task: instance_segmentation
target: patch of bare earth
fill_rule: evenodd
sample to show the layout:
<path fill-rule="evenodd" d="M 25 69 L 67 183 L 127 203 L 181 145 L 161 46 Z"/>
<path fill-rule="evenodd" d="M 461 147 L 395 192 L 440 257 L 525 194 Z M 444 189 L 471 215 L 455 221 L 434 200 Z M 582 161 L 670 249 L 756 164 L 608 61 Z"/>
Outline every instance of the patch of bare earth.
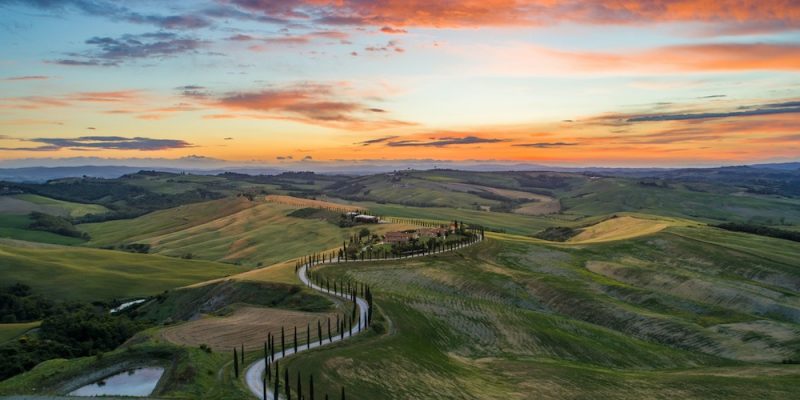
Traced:
<path fill-rule="evenodd" d="M 333 327 L 335 326 L 336 314 L 331 313 L 327 314 L 248 306 L 244 306 L 235 310 L 231 315 L 222 317 L 209 316 L 161 330 L 161 337 L 165 340 L 178 345 L 197 346 L 204 343 L 216 351 L 227 351 L 234 347 L 244 345 L 246 349 L 252 350 L 262 348 L 269 332 L 275 335 L 280 335 L 281 327 L 285 329 L 287 346 L 293 343 L 294 326 L 298 328 L 298 342 L 305 342 L 307 325 L 311 324 L 311 334 L 312 340 L 317 338 L 317 321 L 322 322 L 323 332 L 323 337 L 327 337 L 327 318 L 331 318 Z"/>

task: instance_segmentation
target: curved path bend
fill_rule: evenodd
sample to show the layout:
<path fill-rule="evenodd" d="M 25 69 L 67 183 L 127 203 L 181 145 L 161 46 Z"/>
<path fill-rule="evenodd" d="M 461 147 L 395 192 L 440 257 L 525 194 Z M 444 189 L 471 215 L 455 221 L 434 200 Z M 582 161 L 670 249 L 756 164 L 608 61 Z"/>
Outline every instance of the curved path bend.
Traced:
<path fill-rule="evenodd" d="M 385 259 L 375 260 L 357 260 L 308 263 L 301 266 L 297 271 L 299 279 L 307 286 L 322 293 L 341 298 L 349 301 L 353 298 L 346 294 L 337 293 L 312 283 L 307 274 L 309 268 L 315 265 L 360 262 L 391 261 L 444 253 L 457 250 L 480 242 L 484 239 L 479 236 L 477 241 L 460 245 L 450 250 L 442 250 L 437 252 Z M 336 342 L 347 339 L 367 328 L 367 318 L 369 310 L 369 306 L 366 300 L 356 296 L 356 302 L 358 306 L 360 323 L 354 323 L 352 328 L 343 335 L 339 334 L 330 339 L 316 340 L 311 343 L 298 346 L 297 353 L 299 353 Z M 271 390 L 267 387 L 266 397 L 263 396 L 264 390 L 263 378 L 266 367 L 267 358 L 262 358 L 247 367 L 245 374 L 246 384 L 253 395 L 262 400 L 276 400 Z M 287 347 L 285 353 L 276 351 L 274 357 L 269 357 L 271 363 L 295 354 L 294 348 Z"/>

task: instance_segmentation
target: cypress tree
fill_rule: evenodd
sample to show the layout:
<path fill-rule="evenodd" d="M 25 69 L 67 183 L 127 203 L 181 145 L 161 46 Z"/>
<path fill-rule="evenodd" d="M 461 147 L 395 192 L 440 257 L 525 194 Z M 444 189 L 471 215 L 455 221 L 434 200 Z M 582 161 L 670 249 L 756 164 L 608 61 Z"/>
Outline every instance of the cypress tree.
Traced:
<path fill-rule="evenodd" d="M 309 400 L 314 400 L 314 384 L 313 375 L 312 373 L 309 377 Z"/>
<path fill-rule="evenodd" d="M 297 397 L 299 400 L 303 400 L 302 389 L 301 375 L 299 370 L 298 369 L 297 376 Z"/>
<path fill-rule="evenodd" d="M 293 334 L 294 340 L 294 352 L 297 353 L 298 344 L 297 339 L 297 329 L 295 325 L 294 330 L 294 336 Z"/>
<path fill-rule="evenodd" d="M 274 400 L 278 400 L 279 398 L 279 365 L 277 360 L 275 363 L 275 372 L 274 385 L 274 389 L 273 396 Z"/>
<path fill-rule="evenodd" d="M 331 329 L 331 321 L 329 316 L 327 319 L 327 327 L 329 342 L 333 341 L 332 340 Z"/>
<path fill-rule="evenodd" d="M 284 327 L 281 327 L 281 342 L 282 350 L 281 348 L 282 354 L 282 356 L 285 357 L 285 338 Z"/>
<path fill-rule="evenodd" d="M 291 393 L 289 377 L 289 373 L 288 368 L 283 371 L 285 372 L 284 377 L 285 383 L 284 381 L 285 392 L 287 400 L 291 400 Z"/>
<path fill-rule="evenodd" d="M 341 400 L 345 400 L 345 391 L 344 387 L 341 387 Z"/>
<path fill-rule="evenodd" d="M 244 365 L 244 348 L 242 343 L 241 346 L 241 354 L 240 352 L 241 359 L 241 363 L 243 367 Z"/>
<path fill-rule="evenodd" d="M 268 371 L 264 376 L 262 382 L 262 396 L 264 400 L 268 399 L 267 398 L 267 378 L 269 375 Z"/>
<path fill-rule="evenodd" d="M 322 331 L 321 324 L 320 320 L 317 320 L 318 326 L 318 340 L 320 345 L 322 345 Z"/>
<path fill-rule="evenodd" d="M 307 326 L 307 349 L 310 349 L 311 340 L 310 339 L 310 323 L 308 323 Z"/>
<path fill-rule="evenodd" d="M 235 377 L 238 378 L 239 376 L 239 365 L 238 363 L 239 357 L 238 357 L 236 348 L 234 346 L 233 353 L 234 363 L 234 367 Z"/>

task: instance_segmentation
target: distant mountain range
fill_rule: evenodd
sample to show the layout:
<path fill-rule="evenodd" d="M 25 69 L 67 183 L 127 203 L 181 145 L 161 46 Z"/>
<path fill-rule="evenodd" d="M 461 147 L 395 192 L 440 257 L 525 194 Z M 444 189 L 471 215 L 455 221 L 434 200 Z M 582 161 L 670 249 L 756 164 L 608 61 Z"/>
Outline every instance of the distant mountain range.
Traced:
<path fill-rule="evenodd" d="M 18 182 L 43 182 L 54 179 L 77 177 L 115 178 L 143 170 L 152 170 L 177 173 L 182 172 L 209 175 L 231 172 L 252 175 L 275 175 L 283 172 L 310 171 L 323 174 L 364 175 L 410 169 L 422 170 L 439 169 L 454 169 L 466 171 L 541 171 L 591 173 L 609 175 L 644 176 L 665 176 L 673 175 L 678 171 L 693 171 L 697 173 L 745 167 L 764 170 L 791 171 L 800 171 L 800 162 L 793 162 L 724 167 L 678 168 L 624 168 L 602 167 L 563 167 L 521 163 L 454 162 L 434 160 L 402 160 L 396 161 L 376 160 L 353 162 L 290 162 L 274 165 L 239 165 L 222 160 L 196 156 L 191 156 L 180 159 L 164 160 L 162 165 L 152 165 L 162 159 L 130 159 L 131 165 L 108 165 L 112 161 L 121 161 L 97 158 L 83 158 L 60 160 L 67 164 L 86 161 L 86 164 L 49 166 L 52 162 L 39 160 L 40 166 L 31 165 L 33 161 L 19 163 L 22 167 L 0 168 L 0 180 Z"/>

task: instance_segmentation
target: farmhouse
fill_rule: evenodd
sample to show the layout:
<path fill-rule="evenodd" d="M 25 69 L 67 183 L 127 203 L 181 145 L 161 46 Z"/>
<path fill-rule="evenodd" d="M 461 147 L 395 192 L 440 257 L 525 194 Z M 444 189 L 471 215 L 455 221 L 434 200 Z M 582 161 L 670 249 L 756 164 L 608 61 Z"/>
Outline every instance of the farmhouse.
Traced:
<path fill-rule="evenodd" d="M 447 235 L 451 231 L 446 228 L 440 227 L 436 228 L 422 228 L 417 231 L 420 237 L 430 238 L 435 237 L 442 237 Z"/>
<path fill-rule="evenodd" d="M 384 242 L 389 244 L 406 243 L 417 236 L 415 233 L 403 232 L 387 232 L 384 236 Z"/>
<path fill-rule="evenodd" d="M 379 223 L 380 221 L 378 217 L 369 215 L 361 214 L 353 216 L 354 221 L 364 223 Z"/>

